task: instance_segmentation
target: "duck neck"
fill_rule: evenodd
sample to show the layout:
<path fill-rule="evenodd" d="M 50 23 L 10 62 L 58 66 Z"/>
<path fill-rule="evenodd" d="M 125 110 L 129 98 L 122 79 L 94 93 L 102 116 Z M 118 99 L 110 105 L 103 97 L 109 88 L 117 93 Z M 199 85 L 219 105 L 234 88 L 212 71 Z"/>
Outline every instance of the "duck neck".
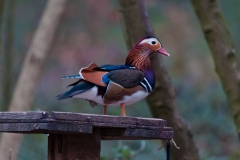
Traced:
<path fill-rule="evenodd" d="M 143 47 L 139 46 L 137 47 L 136 47 L 131 50 L 126 58 L 125 63 L 126 65 L 130 65 L 134 66 L 139 70 L 141 70 L 144 74 L 145 77 L 152 87 L 153 88 L 155 84 L 155 77 L 153 69 L 151 65 L 150 57 L 148 56 L 152 53 L 148 53 Z"/>

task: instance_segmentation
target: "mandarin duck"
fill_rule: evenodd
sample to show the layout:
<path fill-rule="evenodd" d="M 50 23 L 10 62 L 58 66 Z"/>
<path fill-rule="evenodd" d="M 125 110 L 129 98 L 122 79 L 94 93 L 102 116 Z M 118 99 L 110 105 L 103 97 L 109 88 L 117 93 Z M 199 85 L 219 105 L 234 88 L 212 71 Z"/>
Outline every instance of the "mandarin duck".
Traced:
<path fill-rule="evenodd" d="M 158 39 L 152 36 L 148 36 L 139 40 L 129 52 L 126 58 L 124 65 L 107 65 L 99 66 L 92 62 L 88 67 L 80 68 L 79 74 L 71 76 L 66 76 L 61 79 L 72 78 L 77 78 L 78 81 L 67 86 L 73 86 L 70 90 L 64 93 L 57 96 L 57 99 L 60 100 L 69 98 L 73 97 L 78 98 L 82 98 L 88 100 L 92 108 L 98 104 L 103 104 L 103 112 L 106 116 L 107 106 L 120 106 L 121 108 L 122 116 L 126 116 L 125 107 L 134 103 L 144 98 L 150 94 L 154 87 L 155 83 L 155 77 L 153 69 L 151 65 L 150 59 L 150 55 L 157 52 L 166 56 L 170 56 L 164 49 L 162 45 Z"/>

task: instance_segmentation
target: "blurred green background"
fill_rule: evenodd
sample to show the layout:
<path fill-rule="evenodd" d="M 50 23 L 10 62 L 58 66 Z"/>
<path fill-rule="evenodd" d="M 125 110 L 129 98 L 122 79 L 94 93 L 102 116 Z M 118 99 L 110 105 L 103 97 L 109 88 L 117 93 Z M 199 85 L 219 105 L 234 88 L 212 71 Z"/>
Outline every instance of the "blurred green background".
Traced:
<path fill-rule="evenodd" d="M 176 91 L 177 105 L 181 115 L 189 125 L 194 136 L 195 141 L 201 157 L 204 160 L 240 160 L 240 154 L 239 150 L 240 146 L 236 131 L 226 97 L 221 85 L 218 77 L 215 72 L 213 61 L 196 16 L 189 0 L 146 0 L 150 19 L 155 31 L 156 35 L 161 41 L 166 51 L 171 54 L 170 58 L 164 57 L 164 61 L 171 77 Z M 70 0 L 67 4 L 65 13 L 61 22 L 41 78 L 40 82 L 35 93 L 35 98 L 31 110 L 34 111 L 60 111 L 102 114 L 102 106 L 91 108 L 89 104 L 84 100 L 78 99 L 70 99 L 62 101 L 57 101 L 55 96 L 65 91 L 65 86 L 74 81 L 71 80 L 60 80 L 60 77 L 77 73 L 81 67 L 86 66 L 92 62 L 96 62 L 98 65 L 107 64 L 122 64 L 128 51 L 125 44 L 122 26 L 123 26 L 118 4 L 116 0 L 103 0 L 99 1 L 93 0 Z M 4 7 L 4 19 L 2 27 L 3 39 L 3 48 L 0 55 L 0 84 L 5 80 L 5 75 L 11 76 L 11 84 L 8 88 L 11 93 L 8 95 L 2 95 L 3 85 L 1 85 L 0 100 L 1 110 L 5 110 L 7 104 L 4 100 L 12 95 L 25 55 L 31 43 L 32 38 L 42 14 L 44 8 L 46 4 L 47 0 L 15 0 L 12 5 L 8 0 Z M 160 141 L 103 141 L 101 154 L 102 160 L 121 159 L 131 159 L 135 160 L 156 159 L 164 159 L 165 155 L 164 150 L 158 151 L 155 150 L 162 145 Z M 18 160 L 23 160 L 30 159 L 41 160 L 47 157 L 47 135 L 27 135 L 22 142 Z M 240 0 L 234 0 L 228 1 L 224 0 L 219 0 L 221 7 L 238 51 L 240 50 Z M 146 102 L 143 100 L 135 104 L 126 108 L 128 116 L 147 117 L 151 117 L 151 115 Z M 110 107 L 107 114 L 114 115 L 120 115 L 120 107 Z M 11 67 L 6 70 L 3 66 L 6 58 L 11 53 Z M 11 50 L 6 49 L 9 44 L 7 38 L 9 30 L 12 32 Z M 140 147 L 144 148 L 140 152 L 132 156 Z M 13 24 L 9 28 L 9 20 Z"/>

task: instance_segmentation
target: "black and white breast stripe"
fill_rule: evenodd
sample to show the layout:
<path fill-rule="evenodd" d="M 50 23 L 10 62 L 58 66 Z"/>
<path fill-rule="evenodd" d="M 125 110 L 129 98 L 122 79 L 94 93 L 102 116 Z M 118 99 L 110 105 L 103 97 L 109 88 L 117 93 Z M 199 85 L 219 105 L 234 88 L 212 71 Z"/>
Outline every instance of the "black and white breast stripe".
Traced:
<path fill-rule="evenodd" d="M 146 89 L 146 91 L 150 93 L 152 91 L 152 87 L 149 83 L 145 77 L 144 79 L 141 83 L 140 85 L 144 88 Z"/>

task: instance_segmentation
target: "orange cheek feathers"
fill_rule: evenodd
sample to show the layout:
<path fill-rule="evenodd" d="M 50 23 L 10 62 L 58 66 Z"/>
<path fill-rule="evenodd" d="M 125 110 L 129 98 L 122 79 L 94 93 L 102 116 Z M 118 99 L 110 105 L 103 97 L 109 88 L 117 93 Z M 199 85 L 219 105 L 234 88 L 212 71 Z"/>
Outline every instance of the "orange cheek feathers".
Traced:
<path fill-rule="evenodd" d="M 151 49 L 154 51 L 156 51 L 161 48 L 161 44 L 159 43 L 155 44 L 157 45 L 151 45 Z"/>

